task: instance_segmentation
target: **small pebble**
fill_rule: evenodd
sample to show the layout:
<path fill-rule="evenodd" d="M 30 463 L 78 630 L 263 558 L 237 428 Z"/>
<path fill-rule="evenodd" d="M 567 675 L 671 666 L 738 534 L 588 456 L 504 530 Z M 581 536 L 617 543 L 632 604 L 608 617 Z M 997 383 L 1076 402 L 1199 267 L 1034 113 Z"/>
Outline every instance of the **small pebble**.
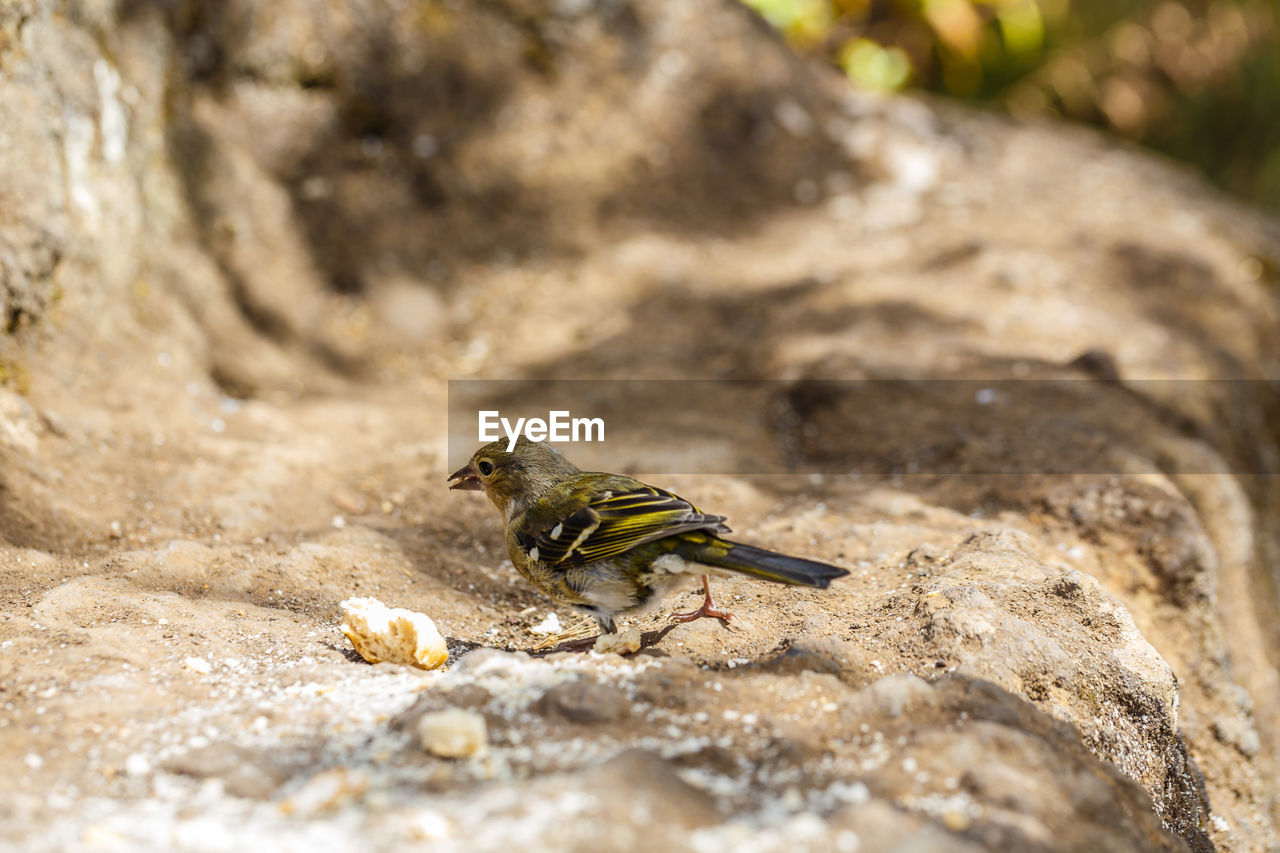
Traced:
<path fill-rule="evenodd" d="M 416 729 L 420 744 L 429 753 L 445 758 L 464 758 L 483 754 L 487 749 L 487 731 L 484 717 L 478 713 L 455 709 L 426 713 L 418 722 Z"/>
<path fill-rule="evenodd" d="M 136 753 L 129 756 L 126 760 L 124 766 L 124 770 L 126 774 L 136 777 L 148 775 L 152 769 L 151 762 L 144 756 Z"/>

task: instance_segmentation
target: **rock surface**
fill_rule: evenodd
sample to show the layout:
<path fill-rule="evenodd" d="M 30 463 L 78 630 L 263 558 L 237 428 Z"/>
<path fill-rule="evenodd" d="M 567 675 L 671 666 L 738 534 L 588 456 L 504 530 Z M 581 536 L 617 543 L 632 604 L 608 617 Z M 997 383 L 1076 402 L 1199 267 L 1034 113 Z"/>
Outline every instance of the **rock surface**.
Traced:
<path fill-rule="evenodd" d="M 855 95 L 833 74 L 792 57 L 762 24 L 734 3 L 332 3 L 0 1 L 0 822 L 0 840 L 28 849 L 312 847 L 427 842 L 441 849 L 530 849 L 953 850 L 1267 850 L 1277 846 L 1279 420 L 1273 385 L 1220 382 L 1278 376 L 1280 229 L 1144 155 L 1063 126 L 1022 125 L 933 103 Z M 716 586 L 736 621 L 681 624 L 636 655 L 527 655 L 550 608 L 505 563 L 497 517 L 480 497 L 444 491 L 447 378 L 779 378 L 775 387 L 725 390 L 721 417 L 643 424 L 641 441 L 761 467 L 827 471 L 810 477 L 668 476 L 661 483 L 730 518 L 742 539 L 848 566 L 853 574 L 823 593 L 728 580 Z M 432 673 L 360 662 L 337 631 L 341 600 L 364 595 L 430 615 L 450 642 L 449 667 Z M 1089 406 L 1063 385 L 1030 402 L 994 400 L 1000 439 L 963 434 L 958 383 L 923 386 L 916 396 L 854 397 L 823 379 L 1117 379 Z M 486 733 L 470 757 L 437 757 L 420 746 L 421 719 L 442 712 Z M 903 469 L 905 444 L 933 448 L 936 474 Z M 855 450 L 881 469 L 846 476 Z M 660 612 L 630 623 L 651 632 L 667 621 Z"/>

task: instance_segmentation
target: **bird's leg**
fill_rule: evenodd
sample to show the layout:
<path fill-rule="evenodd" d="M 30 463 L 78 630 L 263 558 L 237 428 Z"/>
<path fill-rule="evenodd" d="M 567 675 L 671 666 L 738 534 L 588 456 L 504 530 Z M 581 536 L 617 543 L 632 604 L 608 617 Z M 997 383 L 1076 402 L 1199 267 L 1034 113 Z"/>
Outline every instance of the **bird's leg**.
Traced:
<path fill-rule="evenodd" d="M 695 610 L 683 613 L 673 614 L 677 622 L 689 622 L 700 618 L 709 617 L 716 618 L 726 622 L 730 621 L 733 613 L 718 609 L 714 605 L 710 589 L 708 575 L 702 574 L 702 580 L 705 596 L 703 605 Z"/>

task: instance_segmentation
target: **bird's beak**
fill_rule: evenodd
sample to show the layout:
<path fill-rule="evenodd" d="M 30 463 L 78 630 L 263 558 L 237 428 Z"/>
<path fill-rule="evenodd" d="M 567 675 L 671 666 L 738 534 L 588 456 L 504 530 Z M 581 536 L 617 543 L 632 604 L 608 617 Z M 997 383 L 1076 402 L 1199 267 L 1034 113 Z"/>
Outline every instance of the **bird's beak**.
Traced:
<path fill-rule="evenodd" d="M 448 478 L 450 490 L 468 490 L 479 491 L 482 487 L 479 479 L 469 463 L 452 474 Z"/>

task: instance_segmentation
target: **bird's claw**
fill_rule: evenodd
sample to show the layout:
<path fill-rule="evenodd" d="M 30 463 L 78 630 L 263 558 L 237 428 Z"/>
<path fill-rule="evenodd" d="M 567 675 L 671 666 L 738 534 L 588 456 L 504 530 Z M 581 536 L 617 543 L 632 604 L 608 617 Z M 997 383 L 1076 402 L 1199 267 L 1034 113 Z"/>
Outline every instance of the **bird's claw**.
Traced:
<path fill-rule="evenodd" d="M 716 618 L 727 624 L 734 617 L 731 612 L 717 608 L 711 598 L 708 592 L 703 604 L 695 610 L 673 614 L 675 621 L 681 623 L 694 621 L 701 618 Z"/>
<path fill-rule="evenodd" d="M 716 608 L 708 602 L 702 606 L 695 610 L 682 613 L 677 613 L 673 615 L 676 622 L 688 622 L 707 617 L 715 618 L 727 623 L 731 621 L 733 616 L 731 612 Z"/>
<path fill-rule="evenodd" d="M 733 613 L 716 608 L 712 599 L 708 575 L 702 575 L 702 581 L 704 592 L 704 601 L 702 606 L 692 611 L 673 614 L 676 622 L 688 622 L 707 617 L 718 619 L 727 624 L 731 621 Z"/>

